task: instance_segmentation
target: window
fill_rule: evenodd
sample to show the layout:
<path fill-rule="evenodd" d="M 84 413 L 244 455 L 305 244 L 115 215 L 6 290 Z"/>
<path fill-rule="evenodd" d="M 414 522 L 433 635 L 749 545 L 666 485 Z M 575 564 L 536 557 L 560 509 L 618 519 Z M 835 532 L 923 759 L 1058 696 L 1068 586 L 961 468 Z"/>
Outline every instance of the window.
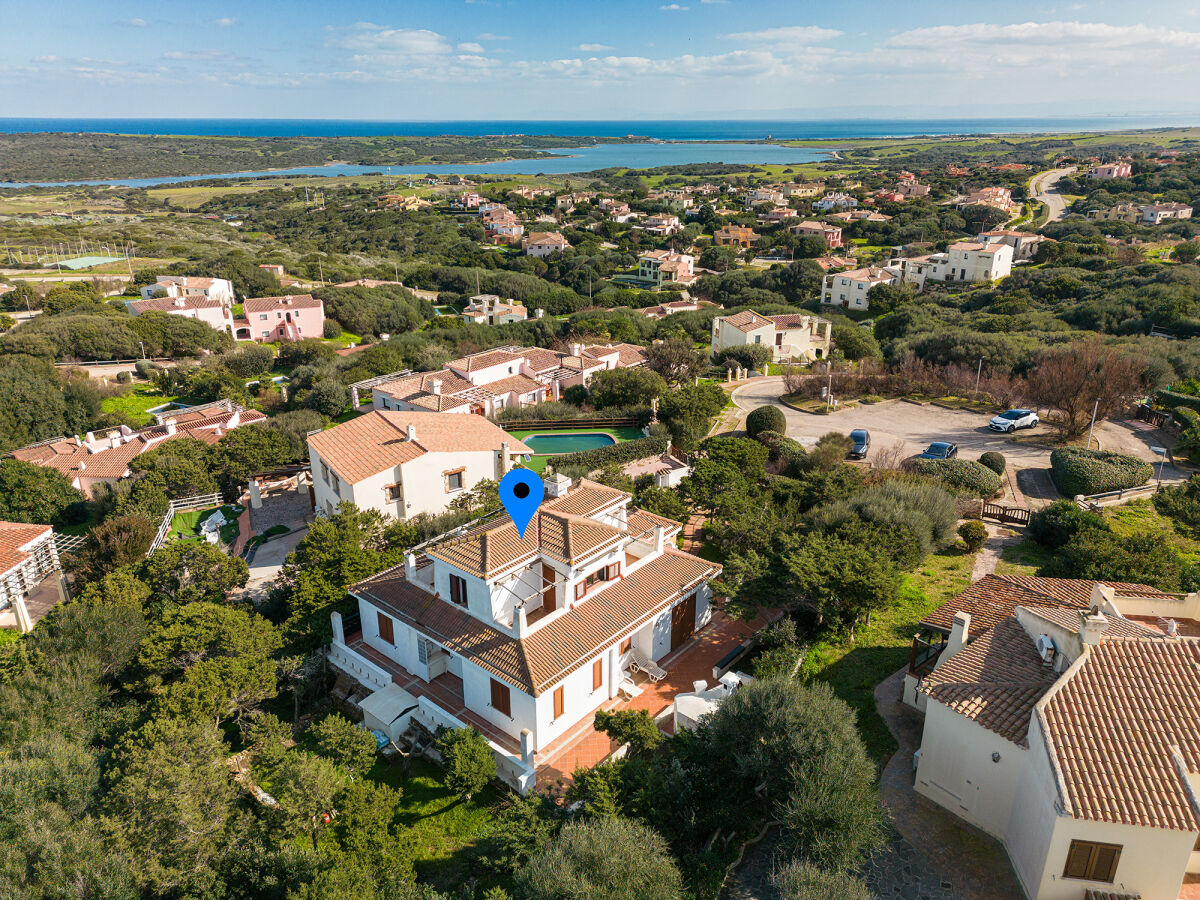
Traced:
<path fill-rule="evenodd" d="M 380 639 L 389 644 L 395 645 L 393 625 L 391 618 L 382 613 L 377 613 L 378 621 L 378 628 Z"/>
<path fill-rule="evenodd" d="M 260 321 L 265 321 L 269 318 L 267 314 L 261 314 L 259 317 Z"/>
<path fill-rule="evenodd" d="M 431 654 L 431 642 L 424 638 L 418 638 L 417 642 L 418 658 L 419 663 L 427 665 Z"/>
<path fill-rule="evenodd" d="M 553 697 L 553 718 L 558 720 L 564 713 L 565 706 L 564 699 L 564 688 L 561 685 L 554 690 Z"/>
<path fill-rule="evenodd" d="M 630 637 L 621 642 L 619 650 L 619 654 L 623 656 L 631 651 L 632 647 L 632 638 Z"/>
<path fill-rule="evenodd" d="M 496 710 L 507 716 L 511 716 L 510 690 L 509 686 L 492 678 L 490 683 L 491 687 L 491 706 Z"/>
<path fill-rule="evenodd" d="M 1087 841 L 1073 840 L 1070 845 L 1063 876 L 1069 878 L 1098 881 L 1112 883 L 1115 879 L 1115 873 L 1122 849 L 1121 845 L 1104 844 Z"/>
<path fill-rule="evenodd" d="M 322 462 L 321 467 L 322 473 L 322 477 L 325 483 L 328 484 L 330 483 L 330 470 L 328 466 L 325 462 Z"/>
<path fill-rule="evenodd" d="M 463 471 L 461 469 L 445 473 L 446 483 L 446 491 L 450 492 L 462 490 L 464 485 L 463 478 Z"/>
<path fill-rule="evenodd" d="M 760 344 L 761 342 L 761 335 L 755 335 L 754 343 L 756 344 Z"/>
<path fill-rule="evenodd" d="M 394 485 L 389 485 L 384 488 L 385 498 L 388 502 L 397 502 L 402 500 L 403 498 L 402 488 L 400 484 L 392 484 Z"/>
<path fill-rule="evenodd" d="M 332 490 L 340 496 L 340 480 L 336 473 L 331 473 L 331 484 Z"/>
<path fill-rule="evenodd" d="M 451 601 L 458 605 L 467 606 L 467 588 L 465 579 L 457 575 L 452 574 L 449 576 L 450 584 L 450 591 Z"/>
<path fill-rule="evenodd" d="M 592 669 L 593 681 L 593 691 L 598 690 L 603 684 L 603 659 L 598 659 L 594 661 Z"/>
<path fill-rule="evenodd" d="M 616 579 L 619 574 L 619 564 L 612 564 L 606 567 L 602 567 L 589 574 L 581 581 L 576 584 L 576 599 L 579 599 L 594 587 L 597 583 Z"/>

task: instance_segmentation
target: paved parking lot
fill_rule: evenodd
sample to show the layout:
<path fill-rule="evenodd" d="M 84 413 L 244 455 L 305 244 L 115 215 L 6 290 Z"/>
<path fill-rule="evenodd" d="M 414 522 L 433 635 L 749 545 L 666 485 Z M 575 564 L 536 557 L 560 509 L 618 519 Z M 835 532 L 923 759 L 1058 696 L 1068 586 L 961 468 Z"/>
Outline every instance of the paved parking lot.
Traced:
<path fill-rule="evenodd" d="M 894 400 L 835 411 L 828 415 L 815 415 L 788 408 L 779 399 L 783 391 L 782 377 L 759 378 L 733 391 L 734 403 L 745 413 L 765 404 L 782 408 L 788 423 L 787 434 L 809 447 L 822 435 L 831 431 L 846 433 L 855 428 L 867 428 L 872 438 L 871 456 L 900 445 L 907 457 L 921 452 L 933 441 L 949 441 L 958 444 L 961 458 L 974 459 L 989 449 L 1003 454 L 1016 474 L 1018 486 L 1031 505 L 1040 505 L 1058 496 L 1049 479 L 1049 448 L 1019 441 L 988 429 L 989 415 L 973 411 L 949 409 Z M 1157 463 L 1158 457 L 1149 449 L 1163 440 L 1162 432 L 1144 427 L 1143 423 L 1099 422 L 1094 433 L 1103 449 L 1126 453 Z M 1163 473 L 1164 481 L 1185 480 L 1187 474 L 1167 464 Z M 1022 437 L 1052 431 L 1046 425 L 1016 433 Z"/>

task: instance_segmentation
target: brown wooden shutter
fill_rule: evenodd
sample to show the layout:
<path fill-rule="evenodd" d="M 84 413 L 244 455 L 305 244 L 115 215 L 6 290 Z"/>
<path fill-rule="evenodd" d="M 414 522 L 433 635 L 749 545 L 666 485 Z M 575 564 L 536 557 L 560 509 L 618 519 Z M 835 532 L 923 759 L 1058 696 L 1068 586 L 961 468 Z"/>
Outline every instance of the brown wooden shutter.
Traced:
<path fill-rule="evenodd" d="M 593 666 L 593 690 L 599 689 L 603 683 L 603 661 L 602 658 L 594 661 Z"/>
<path fill-rule="evenodd" d="M 586 581 L 581 581 L 575 585 L 575 596 L 576 600 L 581 599 L 587 588 Z"/>
<path fill-rule="evenodd" d="M 621 642 L 619 653 L 623 655 L 631 651 L 632 647 L 632 638 L 627 638 Z"/>
<path fill-rule="evenodd" d="M 1098 844 L 1093 855 L 1092 871 L 1090 877 L 1095 880 L 1112 883 L 1115 878 L 1115 874 L 1121 851 L 1121 846 Z"/>
<path fill-rule="evenodd" d="M 387 643 L 394 645 L 394 638 L 393 623 L 391 619 L 383 613 L 377 613 L 378 619 L 378 630 L 380 638 Z"/>
<path fill-rule="evenodd" d="M 511 716 L 510 691 L 509 686 L 494 679 L 491 682 L 491 704 L 493 708 L 507 716 Z"/>
<path fill-rule="evenodd" d="M 564 688 L 561 685 L 554 690 L 553 697 L 554 710 L 553 715 L 555 719 L 560 718 L 564 713 L 565 706 L 564 701 Z"/>

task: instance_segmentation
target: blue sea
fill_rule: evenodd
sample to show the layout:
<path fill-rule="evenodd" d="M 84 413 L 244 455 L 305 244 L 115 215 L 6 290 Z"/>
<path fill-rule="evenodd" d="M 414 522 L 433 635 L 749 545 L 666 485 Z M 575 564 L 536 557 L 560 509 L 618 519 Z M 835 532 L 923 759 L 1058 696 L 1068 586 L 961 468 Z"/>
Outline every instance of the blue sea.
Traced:
<path fill-rule="evenodd" d="M 755 120 L 725 121 L 475 121 L 406 122 L 330 120 L 209 119 L 0 119 L 0 133 L 51 132 L 163 135 L 313 136 L 434 135 L 545 135 L 649 138 L 667 143 L 617 143 L 549 151 L 561 155 L 551 158 L 472 164 L 397 166 L 338 165 L 153 178 L 71 182 L 77 184 L 138 186 L 146 187 L 200 180 L 288 175 L 343 176 L 382 172 L 397 176 L 432 174 L 570 174 L 611 167 L 643 168 L 700 163 L 795 165 L 824 158 L 843 140 L 854 138 L 962 134 L 1000 134 L 1128 130 L 1195 124 L 1181 118 L 1141 116 L 1004 119 L 854 119 L 817 121 Z M 826 147 L 784 147 L 762 140 L 809 139 L 828 143 Z M 21 183 L 7 182 L 0 187 L 45 186 L 50 182 Z"/>

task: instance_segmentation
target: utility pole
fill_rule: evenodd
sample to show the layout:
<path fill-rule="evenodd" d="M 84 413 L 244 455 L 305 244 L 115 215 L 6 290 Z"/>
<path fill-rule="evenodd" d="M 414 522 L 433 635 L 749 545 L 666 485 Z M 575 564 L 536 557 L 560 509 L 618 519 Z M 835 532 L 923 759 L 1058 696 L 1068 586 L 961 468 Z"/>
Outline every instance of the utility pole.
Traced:
<path fill-rule="evenodd" d="M 1087 442 L 1084 448 L 1090 450 L 1090 446 L 1096 417 L 1098 410 L 1099 398 L 1095 402 L 1094 408 L 1089 427 Z"/>
<path fill-rule="evenodd" d="M 977 400 L 981 375 L 982 363 L 987 358 L 981 355 L 977 369 L 977 377 L 976 379 L 973 400 Z"/>

